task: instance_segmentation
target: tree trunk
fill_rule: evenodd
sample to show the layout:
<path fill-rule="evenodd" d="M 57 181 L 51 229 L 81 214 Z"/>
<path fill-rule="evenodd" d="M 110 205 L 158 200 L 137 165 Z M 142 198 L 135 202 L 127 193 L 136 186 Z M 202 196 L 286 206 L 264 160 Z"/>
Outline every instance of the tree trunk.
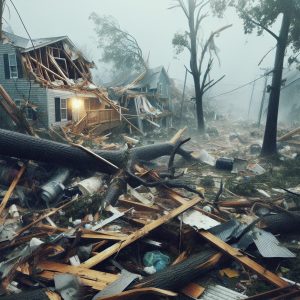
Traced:
<path fill-rule="evenodd" d="M 200 88 L 200 83 L 199 76 L 198 78 L 194 78 L 195 89 L 196 99 L 196 108 L 197 120 L 198 130 L 200 134 L 203 134 L 205 130 L 204 120 L 203 109 L 203 95 Z"/>
<path fill-rule="evenodd" d="M 200 72 L 198 68 L 197 55 L 197 32 L 195 28 L 195 10 L 196 8 L 194 0 L 189 0 L 189 16 L 190 42 L 191 40 L 190 51 L 191 55 L 190 60 L 190 66 L 192 75 L 194 80 L 194 84 L 196 103 L 196 110 L 198 130 L 201 135 L 204 131 L 204 123 L 203 112 L 202 97 L 200 81 Z"/>
<path fill-rule="evenodd" d="M 273 73 L 272 84 L 271 91 L 269 99 L 267 118 L 261 155 L 265 156 L 272 155 L 277 153 L 277 146 L 276 142 L 277 134 L 277 130 L 278 114 L 282 77 L 284 60 L 286 48 L 287 47 L 289 30 L 291 22 L 291 18 L 290 11 L 284 13 L 276 52 L 275 63 Z"/>
<path fill-rule="evenodd" d="M 4 0 L 0 0 L 0 41 L 2 38 L 2 27 L 3 21 L 2 23 L 3 19 L 3 15 L 4 5 Z"/>

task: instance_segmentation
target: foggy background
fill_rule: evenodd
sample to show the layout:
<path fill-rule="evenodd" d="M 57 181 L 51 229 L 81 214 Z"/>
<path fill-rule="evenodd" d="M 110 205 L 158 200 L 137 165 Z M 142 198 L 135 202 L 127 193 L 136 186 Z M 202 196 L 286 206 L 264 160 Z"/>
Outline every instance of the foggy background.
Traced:
<path fill-rule="evenodd" d="M 184 31 L 187 27 L 187 21 L 181 9 L 168 9 L 173 2 L 169 0 L 87 0 L 83 1 L 75 0 L 13 0 L 32 38 L 36 38 L 67 35 L 89 58 L 97 63 L 100 55 L 97 45 L 93 22 L 88 18 L 93 11 L 100 15 L 111 15 L 118 20 L 120 27 L 135 36 L 146 58 L 150 52 L 150 67 L 164 65 L 170 77 L 183 82 L 185 74 L 184 64 L 189 66 L 189 54 L 186 52 L 176 57 L 172 44 L 173 33 Z M 215 41 L 218 48 L 221 65 L 216 60 L 211 77 L 217 79 L 225 73 L 226 77 L 207 94 L 211 101 L 226 113 L 233 115 L 241 119 L 246 119 L 252 88 L 252 84 L 235 92 L 221 96 L 218 95 L 236 88 L 261 76 L 265 72 L 260 68 L 269 68 L 273 65 L 275 49 L 267 56 L 262 64 L 258 66 L 259 62 L 268 51 L 275 46 L 276 42 L 267 32 L 259 38 L 255 32 L 251 35 L 244 35 L 242 23 L 233 10 L 228 10 L 222 19 L 211 17 L 202 23 L 202 37 L 208 37 L 211 32 L 225 25 L 233 24 L 233 26 L 225 31 Z M 15 34 L 28 37 L 20 21 L 9 0 L 6 2 L 10 8 L 5 10 L 4 19 L 4 29 L 7 30 L 7 22 Z M 256 121 L 264 84 L 264 79 L 256 81 L 253 102 L 253 106 L 250 113 L 250 118 Z M 107 80 L 108 69 L 100 65 L 96 73 L 102 81 Z M 274 26 L 273 31 L 278 32 L 280 20 Z M 192 77 L 188 75 L 188 85 L 192 85 Z"/>

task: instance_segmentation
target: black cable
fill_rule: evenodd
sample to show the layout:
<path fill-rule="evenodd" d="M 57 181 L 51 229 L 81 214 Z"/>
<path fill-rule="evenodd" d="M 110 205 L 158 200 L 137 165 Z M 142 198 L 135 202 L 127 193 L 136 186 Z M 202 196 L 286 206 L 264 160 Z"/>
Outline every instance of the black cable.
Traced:
<path fill-rule="evenodd" d="M 263 78 L 268 75 L 270 74 L 265 74 L 260 77 L 259 77 L 252 81 L 242 85 L 234 89 L 220 94 L 210 97 L 208 98 L 212 99 L 225 95 L 232 93 L 249 85 Z"/>
<path fill-rule="evenodd" d="M 33 41 L 27 29 L 26 25 L 25 25 L 21 16 L 13 1 L 11 0 L 9 0 L 13 6 L 23 26 L 29 38 L 31 43 L 34 50 L 36 50 L 35 46 L 34 45 Z M 28 101 L 30 101 L 31 93 L 32 84 L 30 78 L 27 80 L 29 80 L 29 84 L 28 97 Z"/>

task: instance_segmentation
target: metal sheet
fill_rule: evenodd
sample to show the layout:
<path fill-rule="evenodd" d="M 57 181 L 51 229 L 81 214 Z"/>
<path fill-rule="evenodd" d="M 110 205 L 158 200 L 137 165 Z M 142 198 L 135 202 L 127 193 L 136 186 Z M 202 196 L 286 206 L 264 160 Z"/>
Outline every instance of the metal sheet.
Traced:
<path fill-rule="evenodd" d="M 198 211 L 194 210 L 190 210 L 182 214 L 182 220 L 184 224 L 189 225 L 200 230 L 201 229 L 207 230 L 220 224 L 219 222 L 205 215 Z"/>
<path fill-rule="evenodd" d="M 293 258 L 297 256 L 289 250 L 285 247 L 280 245 L 280 243 L 276 237 L 272 234 L 268 232 L 261 230 L 254 230 L 252 236 L 253 236 L 253 240 L 257 247 L 260 253 L 263 257 L 267 257 L 269 258 L 273 257 L 288 258 Z"/>
<path fill-rule="evenodd" d="M 206 289 L 202 296 L 198 299 L 207 300 L 236 300 L 245 299 L 249 298 L 247 296 L 237 292 L 224 287 L 219 285 L 209 285 Z"/>

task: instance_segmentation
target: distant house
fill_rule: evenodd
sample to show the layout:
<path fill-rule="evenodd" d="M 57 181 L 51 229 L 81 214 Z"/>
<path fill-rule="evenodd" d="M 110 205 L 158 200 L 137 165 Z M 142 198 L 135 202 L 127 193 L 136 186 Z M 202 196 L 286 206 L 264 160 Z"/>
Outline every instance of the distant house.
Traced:
<path fill-rule="evenodd" d="M 38 127 L 48 127 L 65 124 L 69 122 L 76 123 L 79 131 L 91 125 L 103 124 L 106 129 L 120 124 L 120 113 L 117 106 L 107 98 L 105 94 L 92 84 L 92 78 L 90 70 L 95 64 L 88 61 L 67 36 L 36 39 L 31 40 L 4 31 L 3 38 L 0 42 L 0 83 L 5 89 L 13 100 L 21 107 L 30 121 Z M 5 126 L 5 122 L 8 118 L 3 111 L 0 111 L 0 127 Z"/>
<path fill-rule="evenodd" d="M 127 113 L 131 121 L 143 131 L 147 130 L 147 128 L 160 127 L 167 127 L 170 125 L 172 116 L 172 108 L 170 88 L 171 88 L 171 81 L 164 67 L 161 66 L 153 69 L 148 69 L 140 75 L 137 74 L 131 75 L 117 83 L 111 83 L 110 85 L 117 96 L 121 105 L 129 110 Z"/>

